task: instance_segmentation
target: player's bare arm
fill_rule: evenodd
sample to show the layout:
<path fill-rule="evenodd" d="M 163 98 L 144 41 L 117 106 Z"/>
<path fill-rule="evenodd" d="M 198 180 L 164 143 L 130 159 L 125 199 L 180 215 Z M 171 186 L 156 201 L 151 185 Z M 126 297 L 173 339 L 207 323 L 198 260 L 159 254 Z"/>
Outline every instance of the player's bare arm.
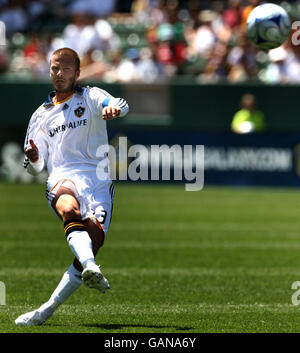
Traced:
<path fill-rule="evenodd" d="M 30 146 L 25 152 L 26 155 L 29 159 L 33 163 L 38 161 L 39 155 L 38 149 L 33 140 L 31 139 L 29 140 Z"/>

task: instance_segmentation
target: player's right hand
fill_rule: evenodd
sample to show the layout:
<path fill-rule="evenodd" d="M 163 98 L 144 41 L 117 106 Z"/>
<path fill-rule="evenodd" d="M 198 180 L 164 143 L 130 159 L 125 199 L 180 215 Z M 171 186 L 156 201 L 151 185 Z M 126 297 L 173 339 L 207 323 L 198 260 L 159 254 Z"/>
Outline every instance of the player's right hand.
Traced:
<path fill-rule="evenodd" d="M 35 145 L 33 140 L 31 139 L 29 140 L 30 146 L 25 152 L 26 155 L 29 159 L 33 163 L 37 161 L 39 157 L 38 149 L 36 145 Z"/>
<path fill-rule="evenodd" d="M 103 108 L 102 113 L 103 120 L 110 120 L 114 118 L 119 117 L 120 113 L 121 113 L 121 109 L 118 107 L 113 107 L 107 106 Z"/>

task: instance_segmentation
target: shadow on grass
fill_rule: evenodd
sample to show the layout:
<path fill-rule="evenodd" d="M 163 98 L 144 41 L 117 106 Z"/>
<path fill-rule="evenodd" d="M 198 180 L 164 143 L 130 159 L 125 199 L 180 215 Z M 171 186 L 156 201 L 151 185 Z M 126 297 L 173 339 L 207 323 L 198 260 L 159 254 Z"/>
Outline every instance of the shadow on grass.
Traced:
<path fill-rule="evenodd" d="M 188 331 L 189 330 L 194 329 L 194 327 L 190 327 L 172 326 L 152 325 L 124 324 L 98 324 L 94 323 L 96 324 L 84 324 L 83 326 L 87 327 L 91 327 L 103 329 L 108 330 L 120 330 L 120 329 L 132 327 L 132 328 L 136 327 L 137 328 L 143 328 L 164 329 L 171 329 Z"/>

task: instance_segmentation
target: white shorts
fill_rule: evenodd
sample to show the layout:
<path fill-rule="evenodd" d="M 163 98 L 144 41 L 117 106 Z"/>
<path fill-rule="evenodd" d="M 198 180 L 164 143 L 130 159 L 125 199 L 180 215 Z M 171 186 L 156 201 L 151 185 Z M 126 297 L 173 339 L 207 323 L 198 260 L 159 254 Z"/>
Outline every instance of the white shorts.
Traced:
<path fill-rule="evenodd" d="M 56 178 L 52 176 L 47 180 L 46 187 L 46 198 L 51 209 L 54 210 L 52 206 L 52 202 L 61 185 L 72 190 L 80 206 L 80 211 L 82 220 L 89 218 L 96 224 L 101 227 L 106 235 L 108 231 L 112 216 L 114 192 L 114 185 L 111 180 L 104 181 L 100 181 L 96 178 L 92 178 L 82 174 L 73 174 L 75 175 L 68 176 L 64 178 L 60 177 Z M 54 213 L 58 216 L 55 210 Z"/>

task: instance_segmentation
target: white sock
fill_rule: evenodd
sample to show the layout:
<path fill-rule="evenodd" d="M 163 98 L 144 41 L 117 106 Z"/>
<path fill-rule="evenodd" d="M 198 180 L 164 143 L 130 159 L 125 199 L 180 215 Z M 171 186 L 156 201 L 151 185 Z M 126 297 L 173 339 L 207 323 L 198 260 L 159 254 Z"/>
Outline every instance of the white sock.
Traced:
<path fill-rule="evenodd" d="M 45 310 L 47 309 L 55 311 L 58 307 L 60 305 L 66 301 L 70 296 L 73 293 L 79 288 L 82 283 L 81 272 L 76 269 L 72 264 L 69 268 L 63 275 L 61 280 L 48 301 L 42 305 L 39 309 L 41 310 Z"/>
<path fill-rule="evenodd" d="M 86 231 L 81 231 L 77 230 L 70 233 L 67 238 L 68 243 L 72 252 L 82 265 L 85 269 L 89 261 L 90 262 L 95 263 L 94 255 L 92 249 L 92 243 L 91 239 Z"/>

